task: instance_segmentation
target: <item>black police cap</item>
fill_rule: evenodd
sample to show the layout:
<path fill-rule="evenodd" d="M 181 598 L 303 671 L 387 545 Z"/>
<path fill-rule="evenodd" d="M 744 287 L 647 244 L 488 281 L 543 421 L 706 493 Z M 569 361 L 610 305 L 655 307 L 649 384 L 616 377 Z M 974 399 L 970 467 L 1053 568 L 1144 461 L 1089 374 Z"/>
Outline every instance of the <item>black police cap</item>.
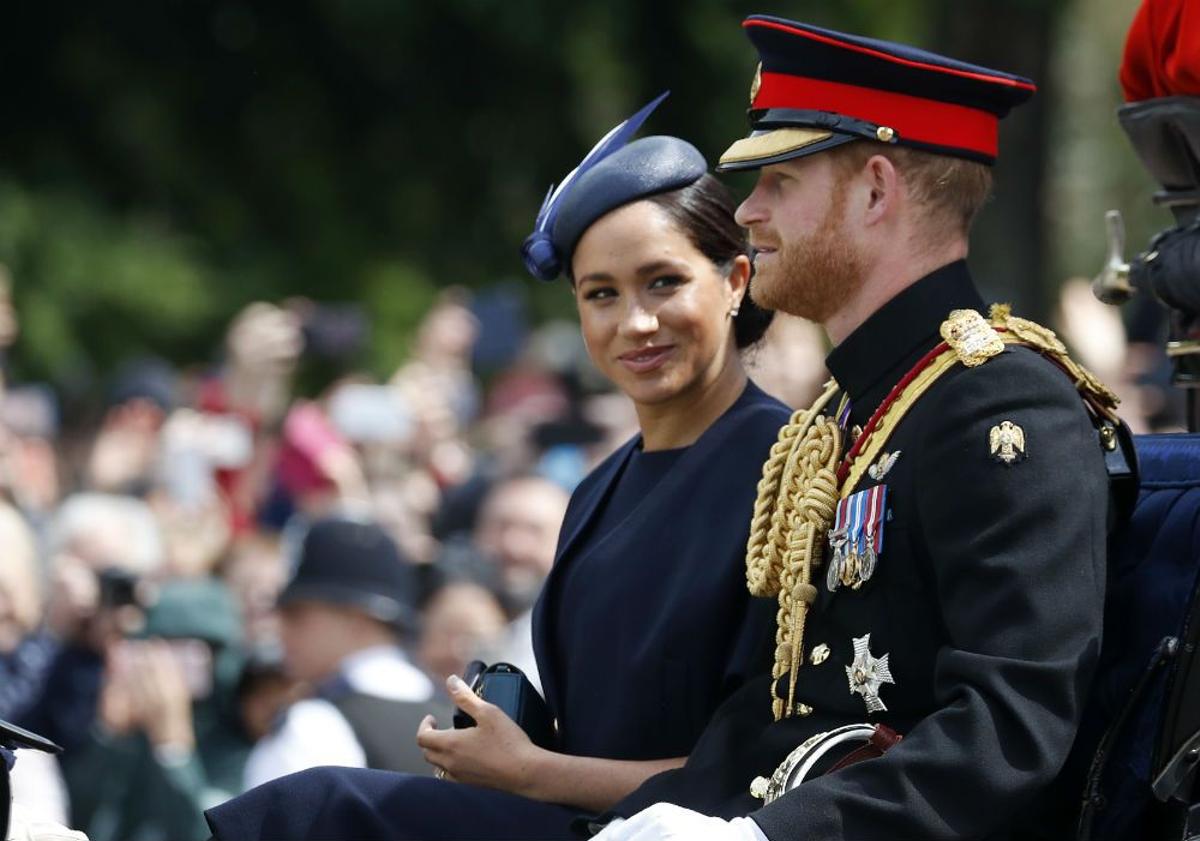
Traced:
<path fill-rule="evenodd" d="M 340 518 L 330 518 L 315 522 L 304 537 L 294 574 L 277 599 L 280 607 L 299 600 L 352 606 L 402 632 L 410 632 L 416 629 L 419 582 L 413 563 L 403 555 L 391 537 L 376 523 Z"/>

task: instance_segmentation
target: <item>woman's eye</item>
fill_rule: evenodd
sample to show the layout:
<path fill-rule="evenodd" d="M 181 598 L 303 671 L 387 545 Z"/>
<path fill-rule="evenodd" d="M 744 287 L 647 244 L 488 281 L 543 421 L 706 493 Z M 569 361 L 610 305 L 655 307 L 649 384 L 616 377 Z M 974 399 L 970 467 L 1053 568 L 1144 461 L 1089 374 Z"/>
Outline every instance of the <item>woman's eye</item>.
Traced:
<path fill-rule="evenodd" d="M 587 291 L 584 295 L 585 300 L 594 301 L 609 299 L 617 295 L 614 289 L 607 287 L 594 287 Z"/>
<path fill-rule="evenodd" d="M 678 286 L 683 282 L 681 277 L 676 275 L 667 275 L 658 277 L 650 282 L 649 289 L 660 289 Z"/>

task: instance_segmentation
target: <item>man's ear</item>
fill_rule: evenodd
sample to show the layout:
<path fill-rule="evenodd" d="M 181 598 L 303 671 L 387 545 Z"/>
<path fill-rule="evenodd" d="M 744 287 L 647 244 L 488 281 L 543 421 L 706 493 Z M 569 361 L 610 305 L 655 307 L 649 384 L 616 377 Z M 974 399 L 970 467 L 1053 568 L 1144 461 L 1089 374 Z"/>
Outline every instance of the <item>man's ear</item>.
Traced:
<path fill-rule="evenodd" d="M 903 182 L 892 161 L 883 155 L 876 154 L 870 157 L 864 165 L 861 175 L 865 180 L 865 185 L 869 191 L 867 203 L 864 209 L 864 224 L 871 226 L 877 224 L 892 215 L 902 200 Z"/>

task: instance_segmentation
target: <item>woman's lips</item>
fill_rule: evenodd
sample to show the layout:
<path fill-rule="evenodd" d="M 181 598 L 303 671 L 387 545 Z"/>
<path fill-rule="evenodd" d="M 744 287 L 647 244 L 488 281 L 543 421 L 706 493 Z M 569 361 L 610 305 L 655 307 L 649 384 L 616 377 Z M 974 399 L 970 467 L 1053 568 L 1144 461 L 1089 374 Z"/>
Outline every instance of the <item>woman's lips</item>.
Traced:
<path fill-rule="evenodd" d="M 644 374 L 658 369 L 666 362 L 675 349 L 673 345 L 644 348 L 622 354 L 618 358 L 622 365 L 635 374 Z"/>

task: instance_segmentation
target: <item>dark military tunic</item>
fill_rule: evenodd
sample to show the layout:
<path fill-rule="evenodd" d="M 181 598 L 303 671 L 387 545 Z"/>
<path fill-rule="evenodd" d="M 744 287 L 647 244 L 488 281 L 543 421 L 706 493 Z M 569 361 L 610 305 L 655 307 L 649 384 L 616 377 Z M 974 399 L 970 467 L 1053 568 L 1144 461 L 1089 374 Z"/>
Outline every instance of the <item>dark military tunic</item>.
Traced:
<path fill-rule="evenodd" d="M 1037 796 L 1055 777 L 1071 746 L 1100 645 L 1108 488 L 1098 437 L 1072 384 L 1060 370 L 1028 348 L 1011 346 L 975 369 L 957 365 L 939 379 L 900 422 L 884 451 L 899 454 L 885 476 L 890 514 L 874 576 L 859 589 L 827 590 L 823 566 L 813 575 L 820 592 L 808 618 L 795 698 L 812 711 L 773 723 L 768 676 L 750 682 L 719 709 L 684 768 L 654 777 L 615 809 L 626 815 L 663 800 L 722 817 L 750 814 L 772 841 L 824 839 L 953 839 L 1025 837 L 1018 825 L 1035 811 Z M 864 424 L 898 381 L 939 341 L 938 328 L 952 309 L 984 307 L 960 261 L 924 277 L 886 304 L 829 355 L 828 366 L 851 400 L 849 424 Z M 765 808 L 748 793 L 755 775 L 768 776 L 786 755 L 812 734 L 856 722 L 885 723 L 905 735 L 887 754 L 808 781 Z M 886 656 L 894 683 L 882 683 L 878 694 L 887 711 L 869 713 L 863 696 L 851 693 L 846 667 L 854 664 L 853 640 L 869 634 L 871 655 Z M 1007 420 L 1024 430 L 1026 458 L 1006 463 L 992 454 L 990 430 Z M 829 657 L 816 664 L 811 651 L 824 644 Z M 879 483 L 865 474 L 856 491 Z"/>

